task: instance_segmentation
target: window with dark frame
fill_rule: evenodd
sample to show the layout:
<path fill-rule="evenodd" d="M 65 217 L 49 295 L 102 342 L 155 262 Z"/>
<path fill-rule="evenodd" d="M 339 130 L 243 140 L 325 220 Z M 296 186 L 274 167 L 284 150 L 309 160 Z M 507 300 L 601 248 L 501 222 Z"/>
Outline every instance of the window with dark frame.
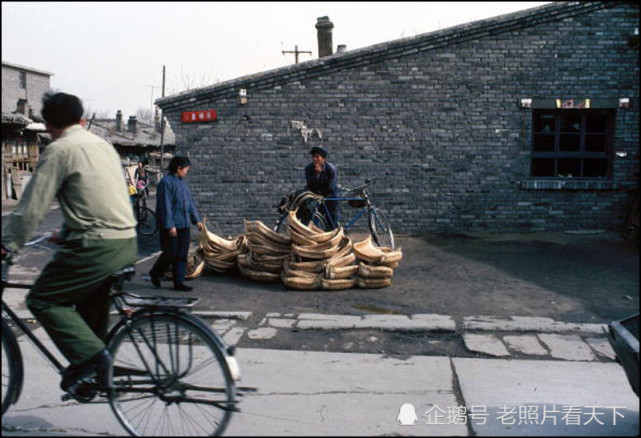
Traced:
<path fill-rule="evenodd" d="M 22 71 L 19 71 L 19 85 L 20 89 L 26 89 L 26 85 L 27 79 L 26 72 Z"/>
<path fill-rule="evenodd" d="M 548 109 L 533 111 L 533 131 L 531 165 L 531 176 L 536 177 L 571 178 L 610 178 L 611 174 L 612 148 L 611 149 L 614 114 L 614 109 Z"/>

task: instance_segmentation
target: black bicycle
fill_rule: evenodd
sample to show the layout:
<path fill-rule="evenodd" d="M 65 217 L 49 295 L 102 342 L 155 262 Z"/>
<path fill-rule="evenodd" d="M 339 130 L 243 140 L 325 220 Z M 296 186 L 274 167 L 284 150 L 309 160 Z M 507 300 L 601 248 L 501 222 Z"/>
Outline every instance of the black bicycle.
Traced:
<path fill-rule="evenodd" d="M 155 212 L 147 207 L 146 201 L 147 195 L 147 185 L 137 188 L 137 192 L 132 196 L 133 200 L 133 205 L 135 216 L 137 223 L 137 230 L 141 235 L 150 236 L 157 232 L 157 225 Z"/>
<path fill-rule="evenodd" d="M 145 296 L 122 291 L 123 283 L 134 275 L 134 269 L 132 265 L 113 274 L 104 285 L 109 291 L 111 301 L 120 318 L 110 330 L 105 342 L 114 359 L 113 365 L 108 374 L 106 386 L 99 386 L 97 382 L 83 383 L 63 395 L 63 400 L 72 399 L 85 403 L 106 399 L 121 425 L 133 436 L 206 436 L 221 435 L 227 427 L 233 412 L 237 411 L 237 389 L 250 391 L 254 388 L 236 388 L 235 383 L 239 378 L 239 368 L 234 356 L 234 347 L 227 347 L 222 339 L 202 320 L 189 312 L 201 299 L 186 297 Z M 19 328 L 44 355 L 60 374 L 65 368 L 7 305 L 2 299 L 2 415 L 20 397 L 24 373 L 24 365 L 21 351 L 12 327 Z M 2 262 L 2 294 L 6 288 L 28 289 L 32 285 L 7 282 L 8 263 Z M 35 245 L 42 238 L 27 245 Z"/>
<path fill-rule="evenodd" d="M 324 231 L 332 230 L 342 225 L 345 231 L 349 232 L 361 217 L 368 217 L 367 227 L 374 241 L 379 246 L 395 249 L 395 242 L 393 232 L 389 221 L 381 209 L 373 205 L 368 189 L 375 179 L 366 179 L 364 184 L 356 188 L 343 190 L 344 196 L 338 197 L 311 196 L 307 206 L 298 209 L 297 218 L 306 225 L 312 222 L 315 226 Z M 327 201 L 344 202 L 355 210 L 348 221 L 344 224 L 335 223 L 326 204 Z M 278 219 L 274 230 L 280 233 L 285 233 L 287 229 L 289 211 L 285 211 Z"/>

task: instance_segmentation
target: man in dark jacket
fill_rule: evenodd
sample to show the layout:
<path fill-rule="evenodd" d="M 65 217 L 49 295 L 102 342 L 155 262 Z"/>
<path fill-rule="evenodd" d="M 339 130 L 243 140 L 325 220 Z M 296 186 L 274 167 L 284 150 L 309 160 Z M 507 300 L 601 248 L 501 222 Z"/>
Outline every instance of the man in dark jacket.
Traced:
<path fill-rule="evenodd" d="M 338 197 L 340 194 L 337 184 L 338 174 L 337 167 L 333 164 L 326 161 L 329 152 L 321 146 L 314 146 L 310 152 L 312 156 L 312 162 L 305 167 L 306 187 L 308 190 L 326 197 Z M 342 216 L 342 212 L 338 201 L 327 201 L 326 204 L 332 220 L 335 226 L 338 226 Z"/>

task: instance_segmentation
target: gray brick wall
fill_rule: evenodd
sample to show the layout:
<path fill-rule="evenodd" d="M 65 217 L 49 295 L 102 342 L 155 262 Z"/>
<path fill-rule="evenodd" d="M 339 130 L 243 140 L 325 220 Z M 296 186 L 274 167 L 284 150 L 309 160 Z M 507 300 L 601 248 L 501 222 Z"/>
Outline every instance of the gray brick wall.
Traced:
<path fill-rule="evenodd" d="M 372 190 L 376 204 L 386 211 L 397 233 L 485 231 L 513 232 L 599 228 L 621 229 L 638 185 L 639 129 L 638 120 L 639 72 L 638 49 L 627 42 L 638 24 L 639 10 L 637 5 L 624 4 L 517 29 L 485 31 L 482 37 L 404 51 L 408 54 L 366 62 L 355 59 L 352 66 L 337 68 L 276 85 L 253 87 L 247 82 L 248 103 L 241 106 L 236 92 L 207 98 L 205 92 L 189 101 L 161 105 L 177 137 L 177 153 L 189 154 L 193 166 L 188 180 L 201 213 L 228 234 L 242 232 L 242 218 L 259 219 L 271 224 L 275 219 L 274 205 L 286 193 L 304 185 L 303 168 L 310 158 L 308 150 L 318 143 L 330 149 L 330 161 L 338 166 L 340 183 L 348 187 L 360 184 L 367 177 L 377 178 Z M 530 174 L 532 111 L 519 108 L 519 98 L 547 99 L 566 98 L 616 99 L 629 96 L 632 107 L 616 111 L 614 150 L 628 152 L 625 158 L 614 157 L 613 179 L 609 183 L 561 189 L 533 189 Z M 217 109 L 219 119 L 213 123 L 181 124 L 180 111 Z M 298 131 L 290 127 L 291 120 L 301 120 L 322 131 L 322 141 L 314 136 L 306 144 Z"/>
<path fill-rule="evenodd" d="M 43 94 L 50 89 L 50 77 L 46 75 L 33 72 L 28 70 L 24 70 L 2 64 L 2 112 L 10 113 L 16 111 L 17 107 L 17 103 L 19 99 L 26 99 L 36 115 L 40 117 L 40 111 L 42 106 L 41 101 Z M 21 70 L 26 72 L 27 85 L 26 89 L 20 88 L 19 77 L 19 73 Z"/>

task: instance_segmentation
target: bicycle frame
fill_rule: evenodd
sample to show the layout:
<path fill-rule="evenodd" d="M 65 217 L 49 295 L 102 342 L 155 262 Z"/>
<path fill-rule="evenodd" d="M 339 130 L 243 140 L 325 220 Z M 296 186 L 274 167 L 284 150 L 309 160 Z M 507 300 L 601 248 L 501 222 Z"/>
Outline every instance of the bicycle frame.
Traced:
<path fill-rule="evenodd" d="M 2 312 L 7 314 L 13 323 L 17 325 L 20 329 L 33 343 L 43 354 L 56 369 L 61 373 L 65 368 L 53 355 L 39 339 L 38 340 L 29 328 L 7 305 L 3 299 L 2 302 Z M 30 289 L 32 285 L 13 283 L 3 283 L 3 293 L 5 288 Z"/>
<path fill-rule="evenodd" d="M 323 208 L 322 212 L 332 229 L 336 228 L 338 224 L 335 224 L 333 219 L 326 204 L 326 201 L 335 201 L 339 202 L 352 201 L 361 201 L 365 198 L 347 198 L 337 197 L 335 198 L 325 198 L 322 200 L 317 202 L 315 209 L 317 210 Z M 346 231 L 349 231 L 354 224 L 365 214 L 368 213 L 371 208 L 368 198 L 366 198 L 367 205 L 358 209 L 359 211 L 354 214 L 348 223 L 343 226 Z"/>

